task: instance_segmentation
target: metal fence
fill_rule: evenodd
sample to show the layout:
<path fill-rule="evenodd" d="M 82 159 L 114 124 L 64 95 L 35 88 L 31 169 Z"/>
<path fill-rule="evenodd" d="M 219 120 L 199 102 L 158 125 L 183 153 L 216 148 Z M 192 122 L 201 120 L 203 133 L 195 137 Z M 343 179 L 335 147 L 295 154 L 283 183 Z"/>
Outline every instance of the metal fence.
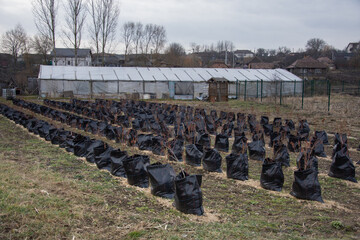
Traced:
<path fill-rule="evenodd" d="M 247 101 L 271 102 L 282 105 L 285 99 L 291 97 L 297 97 L 301 99 L 301 108 L 304 109 L 304 98 L 320 96 L 327 96 L 327 110 L 330 111 L 331 101 L 331 94 L 346 94 L 356 96 L 360 96 L 360 81 L 326 80 L 306 80 L 304 81 L 270 81 L 244 82 L 237 82 L 235 87 L 236 93 L 235 92 L 236 99 Z"/>

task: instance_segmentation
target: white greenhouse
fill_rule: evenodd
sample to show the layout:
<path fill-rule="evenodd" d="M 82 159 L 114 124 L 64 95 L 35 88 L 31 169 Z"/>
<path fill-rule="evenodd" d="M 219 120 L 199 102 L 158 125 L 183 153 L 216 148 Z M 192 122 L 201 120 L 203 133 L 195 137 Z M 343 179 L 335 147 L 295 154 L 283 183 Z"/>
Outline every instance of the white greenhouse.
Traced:
<path fill-rule="evenodd" d="M 135 94 L 141 98 L 147 98 L 149 97 L 160 98 L 168 97 L 178 99 L 191 99 L 208 95 L 208 80 L 212 78 L 226 78 L 229 82 L 229 96 L 245 96 L 249 97 L 270 96 L 281 93 L 283 95 L 297 95 L 302 93 L 302 79 L 283 69 L 236 69 L 214 68 L 157 68 L 135 67 L 84 67 L 62 66 L 47 66 L 43 65 L 40 69 L 39 78 L 39 84 L 40 94 L 55 97 L 60 96 L 65 92 L 71 91 L 75 96 L 110 96 L 123 97 Z"/>

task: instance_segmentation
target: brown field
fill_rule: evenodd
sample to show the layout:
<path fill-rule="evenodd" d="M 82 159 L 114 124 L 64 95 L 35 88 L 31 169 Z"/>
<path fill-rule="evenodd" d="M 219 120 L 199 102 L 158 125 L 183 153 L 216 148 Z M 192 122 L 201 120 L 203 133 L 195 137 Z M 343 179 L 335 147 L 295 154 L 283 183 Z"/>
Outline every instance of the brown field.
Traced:
<path fill-rule="evenodd" d="M 184 163 L 171 163 L 177 173 L 183 167 L 189 174 L 203 174 L 202 192 L 204 200 L 205 216 L 186 215 L 176 210 L 171 201 L 152 196 L 149 189 L 142 189 L 128 185 L 126 179 L 116 178 L 105 171 L 99 171 L 97 167 L 30 133 L 25 129 L 0 115 L 0 218 L 0 239 L 340 239 L 360 239 L 360 183 L 353 183 L 327 176 L 331 161 L 332 146 L 325 146 L 328 158 L 319 158 L 319 178 L 325 203 L 321 203 L 296 199 L 290 195 L 297 154 L 291 153 L 291 167 L 283 168 L 285 179 L 283 190 L 279 193 L 265 190 L 260 187 L 261 162 L 249 160 L 249 180 L 243 182 L 226 178 L 226 173 L 208 173 L 200 167 L 189 166 Z M 226 103 L 211 103 L 195 101 L 167 101 L 173 104 L 190 105 L 203 108 L 256 114 L 258 119 L 263 115 L 269 116 L 271 122 L 274 117 L 291 118 L 295 123 L 300 119 L 307 119 L 312 130 L 326 130 L 329 135 L 329 142 L 333 144 L 333 134 L 337 132 L 347 133 L 349 137 L 350 155 L 355 164 L 360 158 L 360 152 L 355 150 L 360 143 L 360 98 L 346 95 L 333 95 L 332 99 L 331 112 L 327 111 L 327 97 L 305 98 L 304 110 L 301 110 L 301 98 L 285 98 L 282 106 L 274 104 L 274 99 L 264 99 L 263 103 L 252 101 L 232 100 Z M 49 122 L 54 125 L 102 140 L 131 154 L 144 152 L 59 123 L 15 106 L 11 102 L 2 100 L 0 102 Z M 160 157 L 147 152 L 153 162 L 168 163 L 167 157 Z M 35 96 L 26 99 L 42 104 Z M 266 144 L 267 156 L 272 156 L 272 151 Z M 356 176 L 359 182 L 359 165 L 357 165 Z M 223 171 L 227 168 L 223 160 Z M 222 153 L 223 159 L 228 154 Z"/>

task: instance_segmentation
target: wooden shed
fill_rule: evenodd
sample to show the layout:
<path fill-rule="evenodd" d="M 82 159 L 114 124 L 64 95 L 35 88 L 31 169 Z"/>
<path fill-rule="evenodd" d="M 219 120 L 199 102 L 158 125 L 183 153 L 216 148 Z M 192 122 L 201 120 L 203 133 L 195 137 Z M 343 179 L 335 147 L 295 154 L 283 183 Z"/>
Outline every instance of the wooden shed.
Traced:
<path fill-rule="evenodd" d="M 219 102 L 224 101 L 228 101 L 228 88 L 229 82 L 227 79 L 223 78 L 217 78 L 213 77 L 207 81 L 209 85 L 209 94 L 208 94 L 210 103 L 211 102 L 215 102 L 215 101 Z"/>

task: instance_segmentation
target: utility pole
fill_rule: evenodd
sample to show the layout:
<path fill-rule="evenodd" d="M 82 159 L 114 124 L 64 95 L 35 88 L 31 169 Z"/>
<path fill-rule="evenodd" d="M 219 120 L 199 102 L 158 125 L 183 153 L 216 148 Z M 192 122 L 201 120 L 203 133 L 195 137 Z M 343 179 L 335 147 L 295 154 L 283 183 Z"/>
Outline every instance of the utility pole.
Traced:
<path fill-rule="evenodd" d="M 225 63 L 227 66 L 227 50 L 225 50 Z"/>

